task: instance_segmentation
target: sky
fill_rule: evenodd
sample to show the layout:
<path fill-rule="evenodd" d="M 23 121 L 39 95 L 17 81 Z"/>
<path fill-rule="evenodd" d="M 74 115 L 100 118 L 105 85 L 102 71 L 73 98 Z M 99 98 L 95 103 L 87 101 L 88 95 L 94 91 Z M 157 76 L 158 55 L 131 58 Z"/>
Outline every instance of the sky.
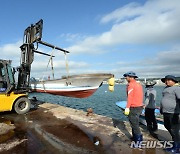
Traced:
<path fill-rule="evenodd" d="M 67 55 L 69 70 L 69 75 L 87 73 L 111 73 L 115 75 L 115 78 L 121 78 L 123 74 L 129 71 L 133 71 L 141 78 L 163 77 L 168 74 L 180 76 L 180 0 L 137 0 L 135 1 L 129 0 L 45 0 L 2 0 L 0 7 L 0 18 L 1 22 L 0 29 L 0 59 L 8 59 L 12 60 L 12 66 L 16 67 L 20 65 L 20 58 L 21 54 L 20 47 L 23 42 L 23 34 L 25 29 L 31 25 L 43 18 L 43 33 L 42 40 L 70 51 Z M 55 77 L 59 78 L 64 75 L 67 75 L 64 53 L 47 47 L 40 46 L 38 50 L 44 52 L 55 55 L 53 61 L 55 72 Z M 51 67 L 47 65 L 50 58 L 42 55 L 35 54 L 34 61 L 32 65 L 32 69 L 31 76 L 39 78 L 51 75 Z"/>

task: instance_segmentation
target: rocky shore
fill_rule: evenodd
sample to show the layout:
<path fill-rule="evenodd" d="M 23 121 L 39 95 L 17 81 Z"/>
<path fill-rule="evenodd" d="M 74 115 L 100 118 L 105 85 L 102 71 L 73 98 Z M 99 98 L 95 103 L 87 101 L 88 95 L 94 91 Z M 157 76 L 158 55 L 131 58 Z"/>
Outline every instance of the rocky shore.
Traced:
<path fill-rule="evenodd" d="M 0 113 L 0 153 L 16 153 L 14 154 L 33 153 L 53 154 L 56 153 L 71 154 L 103 153 L 112 154 L 131 153 L 147 153 L 156 154 L 154 153 L 162 154 L 166 152 L 161 148 L 147 149 L 134 149 L 130 148 L 131 140 L 131 129 L 128 121 L 120 121 L 107 117 L 95 114 L 90 110 L 86 112 L 65 107 L 49 103 L 39 103 L 34 102 L 34 108 L 30 110 L 31 111 L 24 115 L 18 115 L 14 113 L 10 112 Z M 154 136 L 150 135 L 142 124 L 141 129 L 145 140 L 166 140 L 170 138 L 167 132 L 158 131 Z"/>

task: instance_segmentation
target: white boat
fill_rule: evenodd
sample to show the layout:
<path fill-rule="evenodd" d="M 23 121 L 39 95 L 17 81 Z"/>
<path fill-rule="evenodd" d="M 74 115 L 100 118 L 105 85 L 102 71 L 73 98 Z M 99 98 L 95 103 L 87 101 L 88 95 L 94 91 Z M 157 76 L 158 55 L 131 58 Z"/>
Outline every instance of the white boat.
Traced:
<path fill-rule="evenodd" d="M 66 77 L 60 78 L 62 79 L 48 80 L 42 81 L 38 81 L 33 78 L 31 78 L 31 84 L 30 82 L 31 90 L 37 92 L 47 93 L 64 96 L 71 97 L 83 98 L 91 96 L 100 86 L 104 80 L 107 80 L 114 76 L 112 75 L 114 74 L 106 74 L 101 73 L 97 74 L 86 74 L 74 75 Z"/>
<path fill-rule="evenodd" d="M 164 123 L 162 118 L 159 118 L 160 114 L 160 113 L 159 109 L 155 109 L 156 120 L 158 125 L 158 129 L 166 131 L 168 130 L 164 127 Z M 122 110 L 126 110 L 125 109 L 127 102 L 128 101 L 119 101 L 115 103 L 117 104 L 116 105 L 122 109 Z M 142 123 L 142 124 L 147 126 L 147 124 L 145 119 L 145 115 L 144 112 L 146 111 L 143 110 L 141 115 L 140 116 L 140 123 Z"/>

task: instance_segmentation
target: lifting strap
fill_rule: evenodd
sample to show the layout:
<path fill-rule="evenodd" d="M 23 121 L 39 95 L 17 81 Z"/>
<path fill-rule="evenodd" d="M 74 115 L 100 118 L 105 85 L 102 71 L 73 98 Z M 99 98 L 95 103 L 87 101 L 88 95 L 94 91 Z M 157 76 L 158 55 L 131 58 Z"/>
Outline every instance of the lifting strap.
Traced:
<path fill-rule="evenodd" d="M 51 63 L 51 67 L 53 79 L 54 79 L 54 73 L 53 60 L 53 55 L 55 47 L 54 47 L 50 57 L 47 65 L 46 70 L 47 71 L 50 61 Z"/>
<path fill-rule="evenodd" d="M 64 52 L 65 56 L 65 63 L 67 75 L 67 79 L 69 76 L 69 67 L 67 57 L 66 52 Z"/>
<path fill-rule="evenodd" d="M 46 70 L 47 71 L 50 61 L 51 63 L 51 67 L 53 79 L 54 79 L 54 73 L 53 60 L 53 55 L 55 47 L 54 47 L 50 57 L 47 65 Z M 67 80 L 68 80 L 69 74 L 69 66 L 67 58 L 66 52 L 64 52 L 65 58 L 65 63 L 67 75 L 65 76 L 67 76 Z"/>
<path fill-rule="evenodd" d="M 53 58 L 51 56 L 51 66 L 53 79 L 54 79 L 54 71 L 53 62 Z"/>

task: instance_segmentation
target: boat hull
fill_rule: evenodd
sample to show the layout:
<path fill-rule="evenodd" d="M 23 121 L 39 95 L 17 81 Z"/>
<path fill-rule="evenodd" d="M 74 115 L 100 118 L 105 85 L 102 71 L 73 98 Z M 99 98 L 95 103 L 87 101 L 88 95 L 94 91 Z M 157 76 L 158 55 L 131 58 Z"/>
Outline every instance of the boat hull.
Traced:
<path fill-rule="evenodd" d="M 71 91 L 57 90 L 45 90 L 39 89 L 33 90 L 34 92 L 47 93 L 55 95 L 57 95 L 69 97 L 84 98 L 91 96 L 97 89 L 97 88 L 95 89 L 81 90 L 73 91 L 69 90 Z"/>
<path fill-rule="evenodd" d="M 70 76 L 63 78 L 54 80 L 38 81 L 31 81 L 31 90 L 35 92 L 49 93 L 51 94 L 64 96 L 68 97 L 85 98 L 91 96 L 97 90 L 104 80 L 106 80 L 112 77 L 112 74 L 84 74 L 80 75 L 76 75 Z"/>

